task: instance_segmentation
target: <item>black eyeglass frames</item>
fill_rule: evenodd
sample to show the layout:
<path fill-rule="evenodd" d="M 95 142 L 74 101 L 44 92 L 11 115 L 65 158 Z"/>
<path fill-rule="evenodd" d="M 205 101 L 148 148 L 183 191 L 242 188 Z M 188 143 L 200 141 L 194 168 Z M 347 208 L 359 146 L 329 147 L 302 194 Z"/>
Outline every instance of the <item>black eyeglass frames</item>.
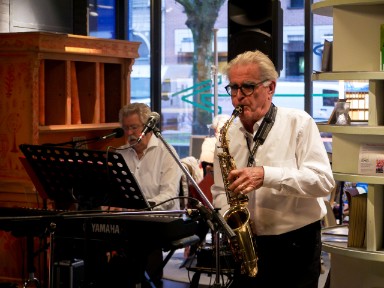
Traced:
<path fill-rule="evenodd" d="M 236 96 L 240 88 L 241 93 L 246 96 L 250 96 L 258 86 L 269 80 L 267 79 L 266 79 L 254 84 L 243 84 L 240 86 L 236 84 L 234 85 L 228 84 L 230 85 L 225 86 L 225 88 L 227 92 L 230 96 Z"/>

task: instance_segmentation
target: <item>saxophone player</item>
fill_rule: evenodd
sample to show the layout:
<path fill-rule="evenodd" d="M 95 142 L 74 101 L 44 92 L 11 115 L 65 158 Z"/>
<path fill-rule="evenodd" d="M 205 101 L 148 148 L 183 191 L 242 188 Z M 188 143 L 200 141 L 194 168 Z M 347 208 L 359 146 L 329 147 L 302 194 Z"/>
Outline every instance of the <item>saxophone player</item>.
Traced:
<path fill-rule="evenodd" d="M 256 243 L 258 272 L 254 278 L 236 272 L 233 286 L 238 287 L 306 287 L 317 288 L 321 267 L 321 220 L 327 213 L 323 198 L 329 196 L 335 184 L 327 154 L 315 122 L 305 111 L 274 106 L 273 101 L 278 75 L 272 62 L 266 55 L 259 51 L 247 51 L 230 61 L 224 71 L 230 83 L 225 87 L 234 107 L 242 107 L 241 112 L 227 131 L 228 149 L 236 164 L 235 168 L 228 173 L 229 188 L 234 194 L 247 195 L 251 229 Z M 214 169 L 215 184 L 211 188 L 214 206 L 223 213 L 228 210 L 229 206 L 221 169 Z M 215 150 L 214 167 L 219 167 L 220 144 Z"/>

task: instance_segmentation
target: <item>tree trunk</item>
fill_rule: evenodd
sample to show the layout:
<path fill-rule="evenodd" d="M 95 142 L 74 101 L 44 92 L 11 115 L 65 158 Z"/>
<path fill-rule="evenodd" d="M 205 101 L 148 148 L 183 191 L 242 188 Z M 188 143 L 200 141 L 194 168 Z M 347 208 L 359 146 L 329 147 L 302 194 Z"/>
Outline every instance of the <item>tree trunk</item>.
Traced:
<path fill-rule="evenodd" d="M 211 67 L 213 64 L 213 53 L 212 49 L 213 45 L 213 33 L 214 25 L 218 16 L 218 13 L 221 7 L 226 1 L 224 0 L 175 0 L 184 7 L 187 18 L 186 25 L 192 32 L 194 45 L 193 64 L 193 74 L 194 92 L 193 101 L 196 103 L 201 103 L 202 95 L 213 91 L 199 91 L 200 88 L 197 84 L 211 78 Z M 198 107 L 194 107 L 192 127 L 192 135 L 208 135 L 208 130 L 207 126 L 212 120 L 212 113 Z"/>

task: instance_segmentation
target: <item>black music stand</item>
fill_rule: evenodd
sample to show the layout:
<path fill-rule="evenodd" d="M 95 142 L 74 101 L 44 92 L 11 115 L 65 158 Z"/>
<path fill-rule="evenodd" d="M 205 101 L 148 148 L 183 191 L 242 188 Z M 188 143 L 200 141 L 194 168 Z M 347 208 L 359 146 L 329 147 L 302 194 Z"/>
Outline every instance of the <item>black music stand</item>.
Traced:
<path fill-rule="evenodd" d="M 34 145 L 23 144 L 19 146 L 25 156 L 28 163 L 27 171 L 40 195 L 44 199 L 50 199 L 54 201 L 58 209 L 66 209 L 66 207 L 60 207 L 76 204 L 79 210 L 88 210 L 97 209 L 101 206 L 109 206 L 133 209 L 150 209 L 149 203 L 144 196 L 134 176 L 130 171 L 123 157 L 119 152 L 108 151 L 84 150 L 69 148 Z"/>

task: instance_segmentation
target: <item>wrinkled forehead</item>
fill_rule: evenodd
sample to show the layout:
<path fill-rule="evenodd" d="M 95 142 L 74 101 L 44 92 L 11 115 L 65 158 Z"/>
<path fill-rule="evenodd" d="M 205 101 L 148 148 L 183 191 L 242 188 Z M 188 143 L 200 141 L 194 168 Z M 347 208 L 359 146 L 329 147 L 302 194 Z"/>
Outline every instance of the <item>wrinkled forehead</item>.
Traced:
<path fill-rule="evenodd" d="M 242 81 L 256 80 L 260 78 L 259 76 L 260 74 L 259 68 L 257 64 L 251 63 L 247 63 L 243 65 L 241 64 L 237 64 L 231 67 L 227 74 L 228 78 L 228 80 L 232 83 L 236 78 L 236 81 L 240 79 Z"/>

